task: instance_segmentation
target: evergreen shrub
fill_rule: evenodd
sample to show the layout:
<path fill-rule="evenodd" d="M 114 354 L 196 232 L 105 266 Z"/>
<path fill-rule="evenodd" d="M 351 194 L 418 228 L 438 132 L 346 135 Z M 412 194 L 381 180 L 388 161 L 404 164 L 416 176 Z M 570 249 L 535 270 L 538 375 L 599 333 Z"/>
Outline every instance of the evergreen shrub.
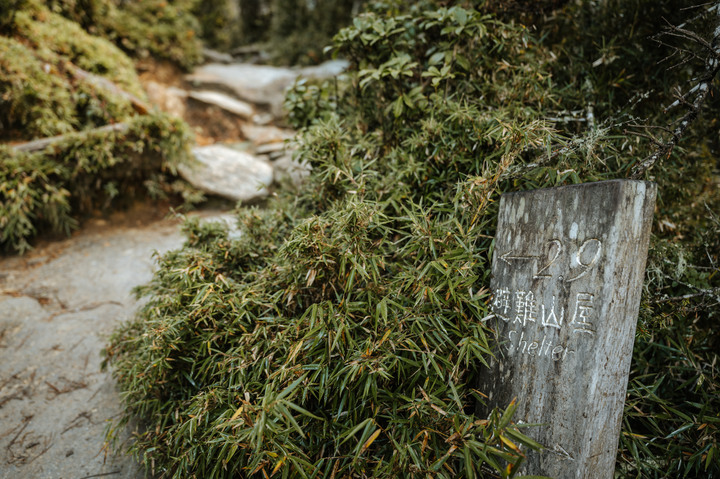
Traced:
<path fill-rule="evenodd" d="M 509 422 L 513 406 L 488 418 L 476 416 L 476 362 L 484 361 L 489 349 L 485 317 L 494 198 L 500 175 L 512 167 L 526 149 L 541 146 L 551 130 L 531 114 L 546 97 L 543 81 L 545 56 L 523 29 L 500 23 L 473 11 L 454 7 L 400 17 L 364 16 L 337 37 L 338 50 L 354 62 L 353 78 L 304 131 L 301 156 L 314 166 L 313 179 L 297 202 L 286 198 L 264 210 L 240 210 L 241 239 L 230 239 L 220 227 L 190 224 L 188 247 L 162 257 L 160 273 L 145 291 L 151 299 L 137 320 L 116 333 L 107 350 L 128 409 L 126 420 L 137 414 L 145 423 L 132 446 L 152 471 L 174 477 L 264 477 L 274 473 L 283 477 L 380 477 L 424 475 L 480 477 L 490 470 L 509 477 L 522 459 L 521 445 L 536 446 Z M 508 69 L 497 71 L 497 59 L 506 59 Z M 452 82 L 451 67 L 461 69 Z"/>
<path fill-rule="evenodd" d="M 720 177 L 718 119 L 720 100 L 716 90 L 676 149 L 644 176 L 658 183 L 658 198 L 637 335 L 632 364 L 616 473 L 621 477 L 666 478 L 720 478 L 720 335 L 716 326 L 720 308 L 720 222 Z M 675 35 L 658 36 L 672 23 L 708 40 L 717 27 L 717 13 L 700 6 L 691 9 L 683 0 L 609 0 L 593 4 L 572 4 L 542 27 L 558 59 L 552 75 L 559 84 L 567 85 L 562 91 L 564 115 L 580 114 L 562 126 L 587 144 L 593 144 L 599 159 L 606 163 L 619 155 L 628 159 L 627 168 L 648 156 L 667 129 L 675 129 L 686 106 L 664 111 L 678 98 L 677 94 L 689 92 L 705 74 L 705 49 Z M 594 111 L 600 137 L 583 121 L 589 111 Z M 629 169 L 620 169 L 617 177 L 629 176 Z"/>

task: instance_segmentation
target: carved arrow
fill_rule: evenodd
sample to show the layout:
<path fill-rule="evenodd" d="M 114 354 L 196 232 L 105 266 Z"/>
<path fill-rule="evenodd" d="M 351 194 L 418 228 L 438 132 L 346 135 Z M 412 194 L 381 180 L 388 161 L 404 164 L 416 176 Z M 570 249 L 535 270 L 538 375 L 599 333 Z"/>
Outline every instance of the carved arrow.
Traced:
<path fill-rule="evenodd" d="M 560 444 L 556 444 L 554 448 L 554 449 L 550 451 L 554 453 L 557 455 L 562 457 L 567 460 L 574 461 L 575 459 L 572 455 L 565 450 Z"/>
<path fill-rule="evenodd" d="M 540 258 L 540 256 L 529 255 L 525 256 L 521 256 L 515 255 L 514 256 L 512 252 L 508 252 L 500 256 L 500 259 L 505 262 L 509 265 L 511 265 L 510 261 L 508 260 L 532 260 Z"/>

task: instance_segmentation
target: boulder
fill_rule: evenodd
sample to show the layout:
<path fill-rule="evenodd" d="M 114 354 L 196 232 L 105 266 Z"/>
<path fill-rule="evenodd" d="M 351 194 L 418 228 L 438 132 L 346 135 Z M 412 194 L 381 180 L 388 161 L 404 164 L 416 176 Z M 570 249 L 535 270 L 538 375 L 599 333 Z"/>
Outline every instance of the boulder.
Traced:
<path fill-rule="evenodd" d="M 249 154 L 221 145 L 192 148 L 196 162 L 191 165 L 183 165 L 178 168 L 180 175 L 191 184 L 200 190 L 236 201 L 249 201 L 269 195 L 268 187 L 273 181 L 273 168 L 269 163 Z"/>

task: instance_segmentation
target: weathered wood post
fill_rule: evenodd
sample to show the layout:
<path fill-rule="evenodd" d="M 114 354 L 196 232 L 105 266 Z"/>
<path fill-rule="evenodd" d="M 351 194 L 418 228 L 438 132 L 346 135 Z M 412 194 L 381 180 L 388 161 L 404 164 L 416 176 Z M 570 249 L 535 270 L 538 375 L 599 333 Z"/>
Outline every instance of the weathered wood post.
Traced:
<path fill-rule="evenodd" d="M 529 451 L 523 473 L 561 478 L 612 478 L 633 346 L 656 193 L 655 184 L 638 181 L 613 180 L 502 195 L 492 265 L 493 311 L 499 346 L 489 371 L 484 371 L 480 390 L 488 395 L 489 406 L 506 406 L 517 397 L 516 421 L 542 425 L 522 430 L 547 448 L 540 452 Z"/>

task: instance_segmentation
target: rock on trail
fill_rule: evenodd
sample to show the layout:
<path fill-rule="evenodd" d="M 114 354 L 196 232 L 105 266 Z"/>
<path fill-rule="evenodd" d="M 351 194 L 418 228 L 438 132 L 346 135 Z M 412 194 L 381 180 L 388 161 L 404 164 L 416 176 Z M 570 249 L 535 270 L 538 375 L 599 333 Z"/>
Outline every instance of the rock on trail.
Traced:
<path fill-rule="evenodd" d="M 282 118 L 282 105 L 286 90 L 299 78 L 327 79 L 342 73 L 348 65 L 344 60 L 333 60 L 314 67 L 292 68 L 222 61 L 198 67 L 192 74 L 174 80 L 188 89 L 165 85 L 146 78 L 144 82 L 150 102 L 160 108 L 187 121 L 195 130 L 198 144 L 192 151 L 195 162 L 178 167 L 179 174 L 196 188 L 210 195 L 223 197 L 233 201 L 252 202 L 268 196 L 274 187 L 283 186 L 300 187 L 310 171 L 310 166 L 293 157 L 294 146 L 290 140 L 294 137 L 295 131 L 270 124 Z"/>
<path fill-rule="evenodd" d="M 254 113 L 254 108 L 249 104 L 233 98 L 221 92 L 209 91 L 204 90 L 202 91 L 193 91 L 189 92 L 188 96 L 193 99 L 208 104 L 217 106 L 244 119 L 249 119 L 253 117 Z"/>
<path fill-rule="evenodd" d="M 85 477 L 110 477 L 114 479 L 134 479 L 144 477 L 142 468 L 129 457 L 117 457 L 104 451 L 104 431 L 108 421 L 120 413 L 119 396 L 109 372 L 100 370 L 102 350 L 109 335 L 117 325 L 133 316 L 137 303 L 131 293 L 133 287 L 150 281 L 155 265 L 153 254 L 181 246 L 183 239 L 176 220 L 163 220 L 139 225 L 126 219 L 130 214 L 113 216 L 125 224 L 103 225 L 103 220 L 97 221 L 69 239 L 39 247 L 23 257 L 0 258 L 0 479 L 79 479 Z"/>
<path fill-rule="evenodd" d="M 293 68 L 237 63 L 230 64 L 218 63 L 212 63 L 202 66 L 186 77 L 187 81 L 198 86 L 206 88 L 224 88 L 230 90 L 239 98 L 257 105 L 267 106 L 276 118 L 282 117 L 282 106 L 286 90 L 300 77 L 318 79 L 327 79 L 341 74 L 348 67 L 348 62 L 344 60 L 332 60 L 316 66 L 301 68 Z"/>
<path fill-rule="evenodd" d="M 196 163 L 188 165 L 179 165 L 178 170 L 185 180 L 197 188 L 210 193 L 236 201 L 249 201 L 267 196 L 269 192 L 268 187 L 273 183 L 273 167 L 267 162 L 253 155 L 218 144 L 209 146 L 192 148 Z"/>

